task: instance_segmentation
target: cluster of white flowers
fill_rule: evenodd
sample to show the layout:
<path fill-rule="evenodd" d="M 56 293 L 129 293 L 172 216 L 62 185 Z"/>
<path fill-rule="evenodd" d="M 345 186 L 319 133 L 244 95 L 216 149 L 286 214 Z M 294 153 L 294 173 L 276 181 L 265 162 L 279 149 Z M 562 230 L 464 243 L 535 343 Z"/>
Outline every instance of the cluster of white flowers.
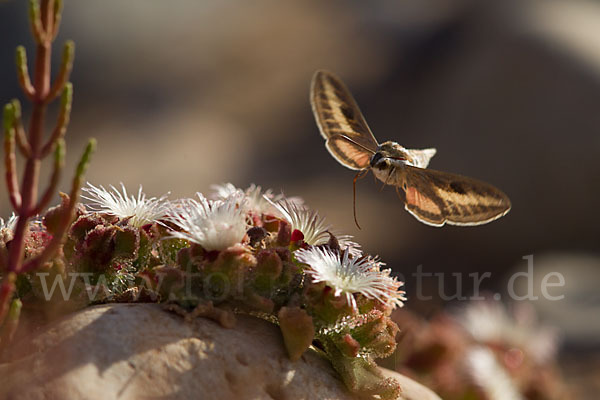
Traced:
<path fill-rule="evenodd" d="M 129 218 L 129 224 L 136 227 L 140 227 L 147 224 L 156 222 L 165 217 L 168 210 L 167 194 L 157 198 L 146 198 L 146 196 L 142 191 L 142 186 L 139 187 L 137 197 L 132 195 L 128 196 L 125 186 L 121 182 L 122 193 L 118 191 L 112 184 L 109 191 L 102 186 L 96 187 L 88 182 L 86 187 L 82 189 L 86 194 L 81 197 L 92 202 L 88 206 L 92 211 L 101 212 L 116 216 L 120 218 Z"/>
<path fill-rule="evenodd" d="M 280 217 L 282 216 L 272 202 L 277 202 L 282 200 L 286 197 L 282 194 L 276 195 L 270 189 L 264 190 L 259 186 L 252 184 L 245 190 L 240 189 L 230 183 L 226 183 L 218 185 L 212 185 L 213 192 L 210 197 L 215 200 L 225 200 L 233 194 L 237 192 L 243 192 L 248 211 L 258 215 L 265 214 L 269 214 Z M 302 204 L 302 199 L 296 197 L 287 199 L 297 204 Z"/>
<path fill-rule="evenodd" d="M 137 197 L 129 197 L 122 183 L 122 193 L 112 186 L 110 191 L 101 186 L 97 187 L 89 184 L 84 189 L 88 196 L 81 196 L 92 202 L 90 210 L 128 218 L 131 225 L 138 227 L 155 222 L 170 222 L 179 229 L 171 231 L 171 237 L 181 238 L 200 245 L 207 250 L 224 250 L 242 241 L 249 227 L 247 214 L 252 213 L 256 215 L 269 214 L 285 219 L 293 229 L 301 232 L 306 243 L 312 246 L 319 246 L 328 243 L 331 228 L 317 212 L 309 210 L 299 198 L 286 198 L 282 195 L 275 195 L 269 190 L 263 191 L 260 186 L 252 185 L 247 190 L 240 190 L 230 183 L 212 186 L 215 191 L 211 201 L 198 192 L 197 199 L 187 199 L 171 202 L 167 201 L 166 196 L 147 198 L 140 185 Z M 296 250 L 295 255 L 299 261 L 308 265 L 306 272 L 316 282 L 325 282 L 334 289 L 336 296 L 344 295 L 351 306 L 356 309 L 355 293 L 359 293 L 370 299 L 375 299 L 394 308 L 401 306 L 405 300 L 403 291 L 398 290 L 404 284 L 390 276 L 391 269 L 380 269 L 384 264 L 372 257 L 363 257 L 359 246 L 347 235 L 335 235 L 343 254 L 325 248 L 316 247 Z"/>
<path fill-rule="evenodd" d="M 326 244 L 329 240 L 329 231 L 337 238 L 339 244 L 342 249 L 349 249 L 350 254 L 357 257 L 361 255 L 360 245 L 351 240 L 353 236 L 347 235 L 341 235 L 331 229 L 331 226 L 325 223 L 325 219 L 319 215 L 317 211 L 311 210 L 305 206 L 303 200 L 297 197 L 286 198 L 283 194 L 274 195 L 270 189 L 263 191 L 261 187 L 253 184 L 245 190 L 237 188 L 231 183 L 212 186 L 214 191 L 212 198 L 223 201 L 235 193 L 242 193 L 246 201 L 247 211 L 258 215 L 269 214 L 283 218 L 291 225 L 292 229 L 302 232 L 304 241 L 308 244 L 314 246 Z"/>

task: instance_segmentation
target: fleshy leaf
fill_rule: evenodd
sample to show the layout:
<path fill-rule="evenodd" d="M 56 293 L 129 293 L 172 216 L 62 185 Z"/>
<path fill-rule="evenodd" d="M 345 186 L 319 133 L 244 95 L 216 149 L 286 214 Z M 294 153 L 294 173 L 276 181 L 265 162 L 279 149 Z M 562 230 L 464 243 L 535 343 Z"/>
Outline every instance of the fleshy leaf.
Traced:
<path fill-rule="evenodd" d="M 282 307 L 278 313 L 278 317 L 281 331 L 283 335 L 284 341 L 289 357 L 293 361 L 298 360 L 301 356 L 309 347 L 312 343 L 315 334 L 312 319 L 304 310 L 297 307 Z"/>

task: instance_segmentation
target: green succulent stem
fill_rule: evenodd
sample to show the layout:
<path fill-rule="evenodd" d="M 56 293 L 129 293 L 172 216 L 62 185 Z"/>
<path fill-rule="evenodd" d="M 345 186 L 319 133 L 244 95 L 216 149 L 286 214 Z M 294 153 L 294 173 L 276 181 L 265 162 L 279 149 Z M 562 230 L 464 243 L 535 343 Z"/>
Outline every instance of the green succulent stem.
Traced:
<path fill-rule="evenodd" d="M 90 138 L 88 143 L 77 166 L 75 176 L 73 180 L 72 190 L 71 195 L 78 194 L 82 184 L 84 176 L 91 161 L 91 157 L 95 151 L 97 144 L 96 139 Z"/>
<path fill-rule="evenodd" d="M 12 103 L 14 115 L 13 124 L 15 131 L 17 144 L 21 152 L 24 157 L 30 157 L 31 152 L 31 148 L 27 139 L 25 131 L 22 122 L 21 107 L 20 103 L 17 99 L 13 99 Z"/>
<path fill-rule="evenodd" d="M 41 150 L 41 157 L 46 157 L 51 152 L 58 141 L 64 137 L 69 122 L 72 105 L 73 91 L 73 87 L 70 82 L 65 85 L 61 96 L 59 113 L 57 123 L 48 141 Z"/>
<path fill-rule="evenodd" d="M 22 89 L 28 98 L 32 100 L 35 95 L 35 89 L 31 82 L 31 80 L 28 69 L 26 50 L 24 46 L 18 46 L 16 50 L 16 63 L 18 79 L 20 85 Z"/>
<path fill-rule="evenodd" d="M 15 111 L 13 103 L 9 103 L 4 108 L 3 118 L 4 138 L 4 149 L 5 173 L 6 183 L 9 195 L 10 201 L 13 207 L 17 210 L 21 205 L 21 195 L 19 189 L 18 179 L 16 171 L 15 136 L 14 122 L 15 118 Z"/>
<path fill-rule="evenodd" d="M 75 214 L 76 207 L 85 173 L 89 165 L 91 158 L 96 146 L 96 140 L 92 138 L 89 141 L 84 151 L 76 169 L 75 175 L 73 179 L 70 193 L 68 207 L 64 210 L 58 227 L 51 241 L 38 256 L 28 261 L 23 267 L 21 272 L 26 273 L 37 269 L 41 267 L 53 257 L 63 241 L 66 232 L 70 225 L 73 221 Z M 60 146 L 57 146 L 57 153 L 59 150 Z"/>
<path fill-rule="evenodd" d="M 70 40 L 65 43 L 63 50 L 62 62 L 59 71 L 57 78 L 53 84 L 49 94 L 47 98 L 46 97 L 46 102 L 49 102 L 55 99 L 61 92 L 64 94 L 65 85 L 67 85 L 72 70 L 74 58 L 75 49 L 75 45 L 73 41 Z"/>
<path fill-rule="evenodd" d="M 61 21 L 62 17 L 63 1 L 61 0 L 55 0 L 54 5 L 54 11 L 53 16 L 54 20 L 53 29 L 52 40 L 54 40 L 58 34 Z"/>
<path fill-rule="evenodd" d="M 66 149 L 65 140 L 61 138 L 57 140 L 54 153 L 53 171 L 51 177 L 50 182 L 36 208 L 33 214 L 41 214 L 44 209 L 48 206 L 55 192 L 59 182 L 64 164 Z"/>
<path fill-rule="evenodd" d="M 46 33 L 43 27 L 41 13 L 41 9 L 39 0 L 29 0 L 29 17 L 32 33 L 36 43 L 40 44 L 46 41 Z"/>

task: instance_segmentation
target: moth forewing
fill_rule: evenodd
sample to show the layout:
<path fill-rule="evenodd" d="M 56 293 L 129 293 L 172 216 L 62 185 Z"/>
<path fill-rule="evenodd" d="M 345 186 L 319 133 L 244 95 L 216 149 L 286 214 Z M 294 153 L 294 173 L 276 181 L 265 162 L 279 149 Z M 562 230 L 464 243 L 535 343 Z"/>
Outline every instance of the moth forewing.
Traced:
<path fill-rule="evenodd" d="M 310 100 L 314 116 L 322 136 L 327 139 L 335 135 L 343 135 L 373 152 L 377 150 L 378 144 L 367 124 L 359 108 L 348 89 L 340 79 L 332 73 L 320 70 L 314 74 L 311 85 Z"/>

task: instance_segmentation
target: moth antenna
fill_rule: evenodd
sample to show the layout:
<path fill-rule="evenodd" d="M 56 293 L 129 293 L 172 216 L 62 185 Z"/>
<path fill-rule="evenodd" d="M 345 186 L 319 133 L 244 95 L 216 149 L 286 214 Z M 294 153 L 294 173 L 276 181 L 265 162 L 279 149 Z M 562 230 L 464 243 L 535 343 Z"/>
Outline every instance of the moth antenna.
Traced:
<path fill-rule="evenodd" d="M 353 211 L 354 219 L 355 223 L 359 230 L 361 229 L 361 228 L 357 220 L 356 209 L 356 184 L 357 180 L 363 177 L 368 173 L 368 169 L 363 169 L 358 172 L 355 176 L 353 180 Z"/>

